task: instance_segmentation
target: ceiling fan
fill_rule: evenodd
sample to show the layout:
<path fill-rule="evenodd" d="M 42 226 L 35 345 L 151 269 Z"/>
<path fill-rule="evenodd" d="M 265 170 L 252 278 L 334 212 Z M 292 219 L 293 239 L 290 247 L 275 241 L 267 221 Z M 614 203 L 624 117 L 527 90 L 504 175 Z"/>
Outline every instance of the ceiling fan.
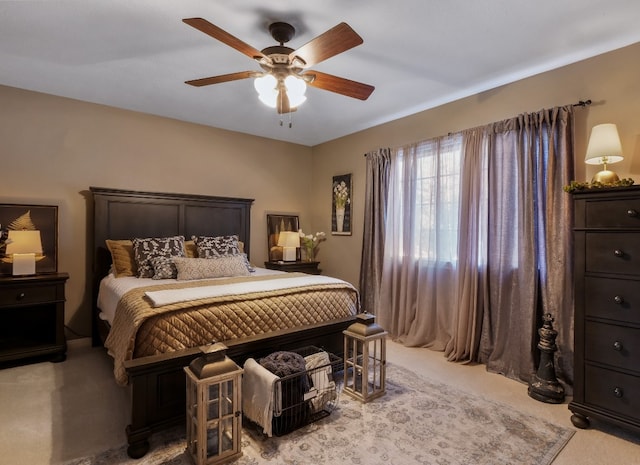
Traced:
<path fill-rule="evenodd" d="M 211 23 L 203 18 L 186 18 L 183 22 L 237 50 L 252 59 L 256 60 L 263 71 L 244 71 L 187 81 L 186 84 L 199 87 L 248 78 L 256 78 L 254 84 L 263 102 L 276 108 L 279 114 L 292 112 L 305 100 L 304 93 L 307 84 L 314 87 L 365 101 L 374 90 L 373 86 L 317 71 L 310 71 L 308 68 L 363 43 L 363 39 L 347 24 L 343 22 L 323 33 L 296 50 L 284 45 L 295 36 L 295 29 L 292 25 L 282 22 L 274 22 L 269 27 L 270 34 L 280 44 L 258 50 Z"/>

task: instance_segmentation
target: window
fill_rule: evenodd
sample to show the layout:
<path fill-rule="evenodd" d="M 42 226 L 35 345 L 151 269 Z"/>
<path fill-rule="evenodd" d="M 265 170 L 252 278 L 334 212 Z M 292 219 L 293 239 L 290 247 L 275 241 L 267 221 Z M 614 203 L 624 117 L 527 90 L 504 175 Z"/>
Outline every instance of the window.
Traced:
<path fill-rule="evenodd" d="M 409 148 L 398 149 L 394 173 L 396 178 L 392 184 L 397 190 L 391 194 L 395 199 L 394 208 L 403 208 L 404 202 L 410 202 L 413 211 L 408 215 L 410 224 L 403 224 L 411 233 L 411 237 L 401 236 L 408 241 L 406 248 L 401 239 L 397 252 L 398 256 L 411 255 L 415 259 L 428 264 L 457 262 L 457 252 L 461 158 L 462 152 L 462 134 L 457 134 L 422 142 Z"/>

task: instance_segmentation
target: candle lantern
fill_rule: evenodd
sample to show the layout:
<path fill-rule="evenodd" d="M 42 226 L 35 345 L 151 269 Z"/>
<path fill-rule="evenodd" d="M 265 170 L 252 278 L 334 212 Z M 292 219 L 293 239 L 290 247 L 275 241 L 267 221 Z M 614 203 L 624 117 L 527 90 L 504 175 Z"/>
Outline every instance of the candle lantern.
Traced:
<path fill-rule="evenodd" d="M 188 367 L 185 367 L 186 377 L 187 426 L 186 431 L 188 454 L 196 465 L 207 465 L 227 463 L 241 456 L 241 429 L 242 425 L 241 406 L 241 383 L 243 370 L 226 356 L 227 347 L 223 344 L 218 343 L 201 348 L 203 355 L 193 360 Z"/>
<path fill-rule="evenodd" d="M 386 342 L 387 332 L 376 323 L 374 315 L 364 313 L 356 316 L 356 322 L 343 331 L 344 339 L 344 381 L 343 392 L 365 403 L 384 394 L 385 390 Z"/>

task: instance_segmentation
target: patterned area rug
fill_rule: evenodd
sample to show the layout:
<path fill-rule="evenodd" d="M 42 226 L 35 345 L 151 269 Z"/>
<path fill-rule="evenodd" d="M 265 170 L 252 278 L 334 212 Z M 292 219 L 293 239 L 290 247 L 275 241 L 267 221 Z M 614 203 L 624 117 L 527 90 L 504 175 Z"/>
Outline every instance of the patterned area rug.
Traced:
<path fill-rule="evenodd" d="M 461 391 L 441 383 L 430 381 L 396 365 L 389 365 L 387 369 L 387 392 L 384 396 L 367 404 L 359 403 L 342 393 L 337 407 L 328 417 L 281 437 L 266 438 L 253 426 L 243 428 L 242 445 L 243 456 L 235 461 L 236 465 L 281 464 L 301 465 L 305 464 L 420 465 L 549 465 L 572 436 L 574 431 L 519 412 L 508 406 L 485 400 L 473 394 Z M 98 455 L 70 461 L 66 465 L 188 465 L 192 463 L 185 452 L 184 428 L 175 428 L 152 437 L 150 451 L 141 461 L 127 458 L 126 447 L 107 451 Z"/>

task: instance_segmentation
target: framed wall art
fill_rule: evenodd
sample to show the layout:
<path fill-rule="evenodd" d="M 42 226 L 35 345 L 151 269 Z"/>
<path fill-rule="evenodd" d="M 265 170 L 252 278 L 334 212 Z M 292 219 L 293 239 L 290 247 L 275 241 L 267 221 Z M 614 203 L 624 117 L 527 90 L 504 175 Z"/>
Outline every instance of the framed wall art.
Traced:
<path fill-rule="evenodd" d="M 35 253 L 35 273 L 57 273 L 58 233 L 58 207 L 45 205 L 0 204 L 0 275 L 11 275 L 13 267 L 13 253 Z"/>
<path fill-rule="evenodd" d="M 285 231 L 299 232 L 299 218 L 297 215 L 279 214 L 267 214 L 268 251 L 269 257 L 269 261 L 279 261 L 283 259 L 283 248 L 278 246 L 278 241 L 280 232 Z M 300 261 L 300 248 L 296 252 L 296 260 Z"/>
<path fill-rule="evenodd" d="M 352 193 L 352 174 L 333 176 L 332 185 L 332 225 L 331 229 L 332 235 L 351 235 L 352 227 L 351 223 Z"/>

